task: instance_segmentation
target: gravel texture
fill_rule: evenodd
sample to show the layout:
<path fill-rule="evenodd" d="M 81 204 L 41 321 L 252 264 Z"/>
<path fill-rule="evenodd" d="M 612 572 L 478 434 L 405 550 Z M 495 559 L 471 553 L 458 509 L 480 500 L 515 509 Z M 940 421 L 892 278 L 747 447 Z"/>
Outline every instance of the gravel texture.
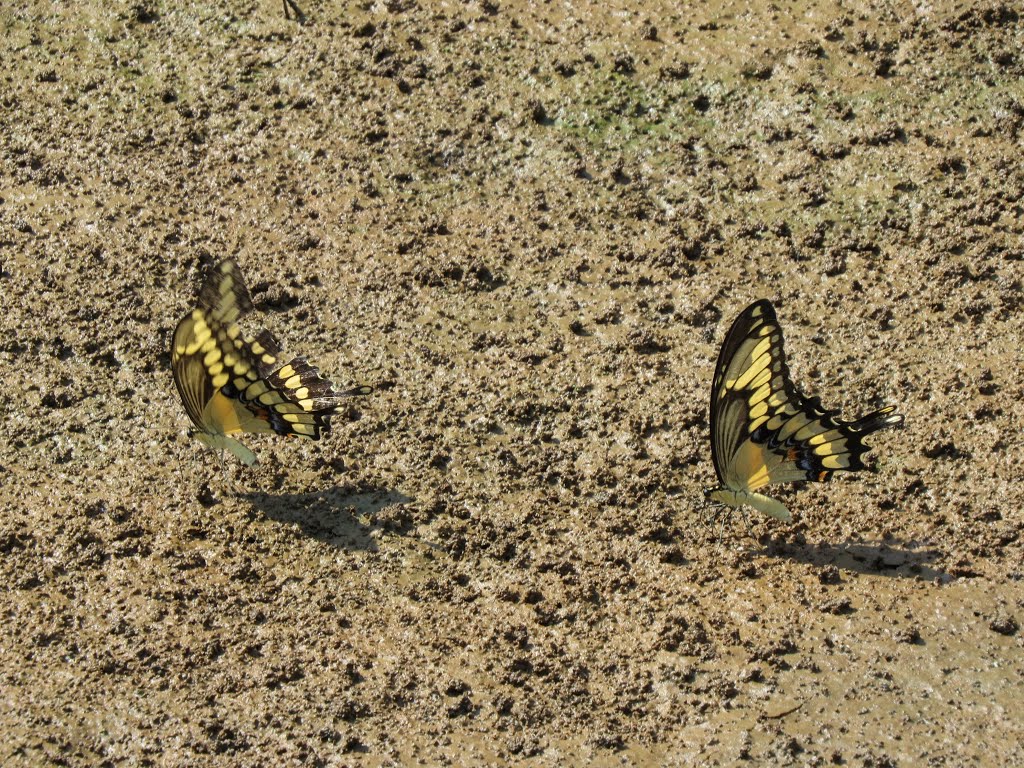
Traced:
<path fill-rule="evenodd" d="M 977 766 L 1024 764 L 1024 644 L 1022 298 L 1024 247 L 1024 15 L 1013 2 L 570 3 L 301 0 L 305 23 L 286 18 L 278 0 L 82 2 L 16 2 L 0 12 L 0 366 L 4 436 L 0 448 L 0 761 L 5 765 L 189 766 L 626 765 Z M 907 426 L 872 436 L 871 470 L 774 493 L 795 512 L 791 525 L 754 515 L 712 519 L 702 492 L 713 485 L 707 401 L 718 348 L 735 315 L 761 296 L 776 302 L 795 383 L 848 418 L 894 402 Z M 238 258 L 257 304 L 246 329 L 270 328 L 288 351 L 308 355 L 339 388 L 371 383 L 320 442 L 250 436 L 258 466 L 219 461 L 193 439 L 169 372 L 170 333 L 191 306 L 204 271 L 225 256 Z"/>

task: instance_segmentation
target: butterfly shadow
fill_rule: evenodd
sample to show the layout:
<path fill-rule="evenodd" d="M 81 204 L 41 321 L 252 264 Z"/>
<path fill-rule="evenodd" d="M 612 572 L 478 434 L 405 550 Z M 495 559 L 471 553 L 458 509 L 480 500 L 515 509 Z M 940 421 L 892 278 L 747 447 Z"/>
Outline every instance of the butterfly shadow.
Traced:
<path fill-rule="evenodd" d="M 384 530 L 401 534 L 401 530 L 380 519 L 379 513 L 389 507 L 407 504 L 415 499 L 392 489 L 366 489 L 339 486 L 325 490 L 301 493 L 285 493 L 279 494 L 256 492 L 240 494 L 268 519 L 299 526 L 305 536 L 319 540 L 339 549 L 376 551 L 378 547 L 376 533 Z"/>
<path fill-rule="evenodd" d="M 760 540 L 764 547 L 763 554 L 769 557 L 782 558 L 817 566 L 833 566 L 840 570 L 899 578 L 913 578 L 947 581 L 953 578 L 944 571 L 929 565 L 937 560 L 941 554 L 937 549 L 920 548 L 910 542 L 843 542 L 838 544 L 818 543 L 799 543 L 767 537 Z"/>

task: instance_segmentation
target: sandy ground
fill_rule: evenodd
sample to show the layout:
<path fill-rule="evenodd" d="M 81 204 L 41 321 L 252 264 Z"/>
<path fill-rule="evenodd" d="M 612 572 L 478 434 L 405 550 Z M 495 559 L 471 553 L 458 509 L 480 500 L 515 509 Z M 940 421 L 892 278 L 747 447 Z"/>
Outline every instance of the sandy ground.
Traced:
<path fill-rule="evenodd" d="M 1024 764 L 1024 596 L 1022 446 L 1024 18 L 1013 2 L 714 3 L 684 10 L 677 2 L 301 2 L 306 23 L 286 19 L 278 1 L 18 3 L 0 9 L 0 352 L 4 438 L 0 447 L 0 761 L 5 765 L 627 765 L 750 764 L 886 766 Z M 736 313 L 760 296 L 776 302 L 796 383 L 849 417 L 892 402 L 906 414 L 906 429 L 873 436 L 873 470 L 777 493 L 796 513 L 791 525 L 756 517 L 708 526 L 702 491 L 715 484 L 708 439 L 707 396 L 720 342 Z M 338 387 L 373 384 L 320 443 L 249 437 L 261 463 L 222 467 L 193 439 L 169 372 L 170 332 L 192 304 L 204 269 L 229 254 L 240 260 L 257 304 L 248 329 L 270 328 L 291 352 L 307 354 Z"/>

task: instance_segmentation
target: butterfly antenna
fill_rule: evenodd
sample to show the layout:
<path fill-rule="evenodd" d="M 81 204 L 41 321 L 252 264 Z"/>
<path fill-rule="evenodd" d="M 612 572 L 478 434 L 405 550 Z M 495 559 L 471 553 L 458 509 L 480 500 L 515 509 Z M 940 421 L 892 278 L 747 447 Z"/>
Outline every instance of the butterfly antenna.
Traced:
<path fill-rule="evenodd" d="M 224 457 L 224 448 L 221 448 L 216 454 L 218 458 L 218 462 L 220 466 L 222 474 L 222 487 L 226 493 L 227 490 L 228 478 L 227 466 Z"/>

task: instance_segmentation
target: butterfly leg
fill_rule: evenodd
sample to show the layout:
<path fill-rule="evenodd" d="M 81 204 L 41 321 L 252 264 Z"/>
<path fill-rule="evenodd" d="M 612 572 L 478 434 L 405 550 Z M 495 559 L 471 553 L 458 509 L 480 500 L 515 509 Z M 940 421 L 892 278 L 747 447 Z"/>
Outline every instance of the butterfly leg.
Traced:
<path fill-rule="evenodd" d="M 177 453 L 178 473 L 178 488 L 183 489 L 187 487 L 185 482 L 185 478 L 184 467 L 180 453 Z"/>
<path fill-rule="evenodd" d="M 718 503 L 705 503 L 704 508 L 705 512 L 702 516 L 702 521 L 705 528 L 710 528 L 717 520 L 718 524 L 718 530 L 716 536 L 716 542 L 720 545 L 724 535 L 724 525 L 728 514 L 723 512 L 725 505 Z"/>
<path fill-rule="evenodd" d="M 741 510 L 746 529 L 747 535 L 756 542 L 757 540 L 754 534 L 750 520 L 749 515 L 745 507 L 741 507 Z"/>
<path fill-rule="evenodd" d="M 219 463 L 222 473 L 222 487 L 226 493 L 228 489 L 228 473 L 227 464 L 224 459 L 224 448 L 221 448 L 217 453 Z"/>
<path fill-rule="evenodd" d="M 700 520 L 704 528 L 709 528 L 714 522 L 717 515 L 714 514 L 714 510 L 718 505 L 705 501 L 701 508 Z"/>

